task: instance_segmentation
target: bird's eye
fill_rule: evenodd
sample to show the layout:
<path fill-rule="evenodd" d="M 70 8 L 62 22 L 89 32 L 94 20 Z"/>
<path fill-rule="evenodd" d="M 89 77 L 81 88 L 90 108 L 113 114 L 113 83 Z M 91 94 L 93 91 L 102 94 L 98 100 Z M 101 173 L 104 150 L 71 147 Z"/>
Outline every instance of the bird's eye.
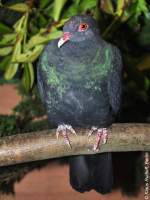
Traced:
<path fill-rule="evenodd" d="M 79 26 L 79 27 L 78 31 L 81 32 L 87 30 L 88 26 L 89 25 L 85 23 L 81 23 Z"/>

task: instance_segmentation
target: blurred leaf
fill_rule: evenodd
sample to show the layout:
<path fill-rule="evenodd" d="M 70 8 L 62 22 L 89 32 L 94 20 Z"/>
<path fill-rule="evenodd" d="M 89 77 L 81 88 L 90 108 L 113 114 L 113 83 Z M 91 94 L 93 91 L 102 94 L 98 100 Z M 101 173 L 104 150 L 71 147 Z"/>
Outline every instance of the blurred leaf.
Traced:
<path fill-rule="evenodd" d="M 150 86 L 150 82 L 148 78 L 144 74 L 139 71 L 137 67 L 130 66 L 126 66 L 126 70 L 128 74 L 128 76 L 129 76 L 131 80 L 135 81 L 140 90 L 148 91 L 148 90 Z"/>
<path fill-rule="evenodd" d="M 4 33 L 2 34 L 8 33 L 13 31 L 10 27 L 1 22 L 0 23 L 0 33 Z"/>
<path fill-rule="evenodd" d="M 24 66 L 24 68 L 22 80 L 23 87 L 24 87 L 26 92 L 28 92 L 30 88 L 30 75 L 27 67 L 27 63 L 25 63 Z"/>
<path fill-rule="evenodd" d="M 1 71 L 6 70 L 7 67 L 11 60 L 11 55 L 4 57 L 0 62 L 0 69 Z"/>
<path fill-rule="evenodd" d="M 21 39 L 19 38 L 14 47 L 13 54 L 12 52 L 12 57 L 10 63 L 7 68 L 5 72 L 4 77 L 6 80 L 9 80 L 13 78 L 17 72 L 19 64 L 14 62 L 16 56 L 20 54 L 21 52 Z"/>
<path fill-rule="evenodd" d="M 145 23 L 142 28 L 137 37 L 137 39 L 140 45 L 143 46 L 150 46 L 150 19 L 146 19 L 145 22 Z"/>
<path fill-rule="evenodd" d="M 44 9 L 44 13 L 46 13 L 46 15 L 52 17 L 53 19 L 53 3 L 50 4 L 46 7 Z"/>
<path fill-rule="evenodd" d="M 134 1 L 131 5 L 129 10 L 127 11 L 129 12 L 131 17 L 130 22 L 131 25 L 135 24 L 138 20 L 139 16 L 142 14 L 146 15 L 148 11 L 148 9 L 147 5 L 146 0 L 138 0 Z"/>
<path fill-rule="evenodd" d="M 44 47 L 44 45 L 40 44 L 41 45 L 37 45 L 33 48 L 32 52 L 31 50 L 25 53 L 19 54 L 17 54 L 14 58 L 14 62 L 24 63 L 27 62 L 34 62 L 38 57 L 42 51 Z"/>
<path fill-rule="evenodd" d="M 85 0 L 82 0 L 80 4 L 80 11 L 83 12 L 84 12 L 93 8 L 96 7 L 97 3 L 97 0 L 87 0 L 89 1 Z"/>
<path fill-rule="evenodd" d="M 34 73 L 33 64 L 32 63 L 28 63 L 28 68 L 30 76 L 30 88 L 32 88 L 34 81 Z"/>
<path fill-rule="evenodd" d="M 140 70 L 142 71 L 148 69 L 150 69 L 150 54 L 145 56 L 144 56 L 140 62 L 138 63 L 136 67 Z"/>
<path fill-rule="evenodd" d="M 125 5 L 127 0 L 118 0 L 117 4 L 116 15 L 120 17 L 122 14 L 124 10 Z"/>
<path fill-rule="evenodd" d="M 100 9 L 97 5 L 96 8 L 94 10 L 93 18 L 98 22 L 100 22 L 102 18 L 101 15 Z"/>
<path fill-rule="evenodd" d="M 150 9 L 149 7 L 149 11 L 145 13 L 145 19 L 146 21 L 150 21 Z"/>
<path fill-rule="evenodd" d="M 55 25 L 54 26 L 54 27 L 59 28 L 63 26 L 65 22 L 69 20 L 69 18 L 64 18 L 66 19 L 62 19 Z M 57 31 L 57 30 L 58 29 L 54 30 Z M 62 32 L 61 31 L 61 33 L 62 33 Z"/>
<path fill-rule="evenodd" d="M 25 63 L 24 66 L 24 70 L 22 79 L 22 83 L 24 87 L 26 90 L 27 93 L 32 87 L 34 82 L 34 72 L 32 63 Z"/>
<path fill-rule="evenodd" d="M 9 9 L 20 12 L 28 12 L 30 9 L 28 5 L 24 3 L 16 3 L 18 4 L 13 4 L 13 5 L 6 7 Z"/>
<path fill-rule="evenodd" d="M 24 24 L 26 21 L 26 19 L 27 15 L 23 15 L 14 25 L 15 26 L 13 26 L 16 32 L 18 33 L 24 31 L 22 30 L 23 28 Z"/>
<path fill-rule="evenodd" d="M 50 0 L 39 0 L 40 9 L 41 8 L 45 8 L 50 2 Z"/>
<path fill-rule="evenodd" d="M 145 78 L 145 91 L 148 91 L 150 87 L 150 81 L 146 76 Z"/>
<path fill-rule="evenodd" d="M 32 37 L 31 38 L 27 44 L 26 47 L 28 49 L 30 49 L 37 45 L 47 42 L 47 41 L 55 39 L 61 36 L 62 35 L 62 31 L 54 31 L 56 32 L 51 32 L 48 34 L 46 33 L 42 35 L 43 34 L 39 34 L 35 35 Z"/>
<path fill-rule="evenodd" d="M 146 14 L 148 11 L 147 3 L 146 0 L 137 0 L 136 13 L 139 15 L 142 13 Z"/>
<path fill-rule="evenodd" d="M 6 80 L 9 80 L 13 78 L 16 73 L 18 69 L 19 64 L 17 63 L 10 63 L 5 72 L 4 77 Z"/>
<path fill-rule="evenodd" d="M 79 5 L 81 1 L 82 0 L 74 0 L 74 3 L 73 4 Z"/>
<path fill-rule="evenodd" d="M 126 10 L 124 10 L 124 11 L 120 17 L 120 21 L 122 22 L 126 22 L 131 16 L 131 13 Z M 118 14 L 118 16 L 119 16 L 119 15 Z"/>
<path fill-rule="evenodd" d="M 109 14 L 114 14 L 114 8 L 111 0 L 101 0 L 101 9 L 105 12 Z M 119 0 L 118 1 L 119 3 Z"/>
<path fill-rule="evenodd" d="M 2 39 L 0 41 L 0 45 L 4 45 L 13 44 L 14 40 L 15 42 L 16 34 L 14 33 L 10 33 L 12 34 L 7 34 L 3 35 Z"/>
<path fill-rule="evenodd" d="M 11 62 L 15 62 L 15 57 L 19 55 L 20 55 L 21 51 L 21 44 L 22 38 L 19 38 L 14 47 L 13 54 L 12 53 L 12 58 Z"/>
<path fill-rule="evenodd" d="M 11 46 L 6 47 L 0 48 L 0 56 L 5 56 L 11 53 L 13 49 L 13 47 Z"/>
<path fill-rule="evenodd" d="M 37 19 L 39 26 L 40 27 L 46 26 L 47 24 L 47 19 L 41 14 L 40 14 Z"/>
<path fill-rule="evenodd" d="M 75 3 L 69 7 L 65 12 L 63 16 L 64 17 L 70 17 L 78 14 L 79 12 L 79 8 L 78 4 L 75 4 Z"/>
<path fill-rule="evenodd" d="M 60 17 L 61 12 L 64 6 L 67 1 L 68 0 L 54 0 L 53 16 L 53 19 L 56 21 L 58 21 Z"/>

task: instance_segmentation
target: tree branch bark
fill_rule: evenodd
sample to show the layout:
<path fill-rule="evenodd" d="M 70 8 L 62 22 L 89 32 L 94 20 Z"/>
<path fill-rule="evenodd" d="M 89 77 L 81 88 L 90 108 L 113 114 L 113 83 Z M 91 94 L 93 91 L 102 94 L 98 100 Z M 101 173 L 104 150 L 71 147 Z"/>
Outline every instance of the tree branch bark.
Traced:
<path fill-rule="evenodd" d="M 56 139 L 55 130 L 49 130 L 31 133 L 20 134 L 6 137 L 2 137 L 0 140 L 0 166 L 4 166 L 27 162 L 32 161 L 47 159 L 68 156 L 72 155 L 91 154 L 106 152 L 111 152 L 134 151 L 150 151 L 150 124 L 140 124 L 124 123 L 120 124 L 113 124 L 108 130 L 109 134 L 107 143 L 100 148 L 99 152 L 95 152 L 92 150 L 95 139 L 95 135 L 91 136 L 88 141 L 87 135 L 88 129 L 76 129 L 78 136 L 70 135 L 70 136 L 72 146 L 71 150 L 64 142 L 64 138 L 60 136 L 58 140 Z"/>

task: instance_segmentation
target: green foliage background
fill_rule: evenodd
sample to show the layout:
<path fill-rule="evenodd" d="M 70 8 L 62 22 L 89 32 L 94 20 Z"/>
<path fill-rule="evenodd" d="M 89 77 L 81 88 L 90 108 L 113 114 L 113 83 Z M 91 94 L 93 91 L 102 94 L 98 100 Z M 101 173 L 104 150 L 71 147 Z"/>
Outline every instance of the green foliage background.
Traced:
<path fill-rule="evenodd" d="M 145 0 L 25 0 L 27 1 L 12 0 L 6 1 L 0 1 L 0 74 L 1 78 L 0 83 L 15 83 L 19 92 L 22 96 L 22 102 L 14 108 L 14 114 L 10 116 L 0 116 L 0 137 L 23 132 L 43 129 L 48 128 L 47 122 L 43 116 L 45 116 L 45 112 L 38 97 L 36 86 L 36 64 L 41 53 L 46 44 L 50 41 L 61 36 L 62 32 L 62 26 L 71 16 L 79 14 L 88 14 L 93 16 L 98 22 L 101 34 L 103 38 L 119 47 L 122 53 L 124 68 L 124 89 L 123 108 L 123 113 L 121 119 L 122 122 L 128 122 L 133 121 L 146 122 L 150 122 L 150 108 L 149 104 L 150 96 L 150 23 L 150 2 Z M 22 166 L 18 173 L 10 173 L 14 169 L 3 171 L 3 178 L 0 174 L 0 190 L 5 191 L 3 185 L 11 184 L 10 190 L 12 191 L 12 183 L 31 168 L 28 165 L 28 170 Z M 39 118 L 39 121 L 35 121 L 34 118 Z"/>
<path fill-rule="evenodd" d="M 14 0 L 5 1 L 1 1 L 0 10 L 0 73 L 2 77 L 1 83 L 8 82 L 17 82 L 17 86 L 23 98 L 23 102 L 21 105 L 33 105 L 38 96 L 36 90 L 36 65 L 38 58 L 44 47 L 49 41 L 59 37 L 62 33 L 62 26 L 69 17 L 79 14 L 91 14 L 98 22 L 102 37 L 106 40 L 114 44 L 119 47 L 122 53 L 124 68 L 124 93 L 126 97 L 126 102 L 124 102 L 124 107 L 126 110 L 130 107 L 134 108 L 136 102 L 140 102 L 141 104 L 146 106 L 149 104 L 150 78 L 150 33 L 150 5 L 149 1 L 143 0 L 28 0 L 24 1 Z M 15 110 L 14 115 L 18 117 L 18 111 L 23 117 L 25 113 L 29 112 L 28 120 L 22 119 L 28 122 L 33 119 L 37 115 L 40 104 L 37 107 L 31 106 L 33 112 L 29 111 L 27 106 L 23 106 L 24 110 L 20 109 Z M 130 121 L 129 116 L 125 120 Z M 44 115 L 43 111 L 41 115 Z M 145 119 L 143 113 L 143 119 Z"/>
<path fill-rule="evenodd" d="M 0 69 L 4 74 L 4 78 L 7 80 L 14 78 L 16 74 L 20 72 L 19 77 L 26 92 L 28 92 L 33 88 L 35 81 L 35 74 L 34 72 L 35 64 L 38 58 L 47 42 L 58 37 L 62 34 L 61 29 L 65 21 L 70 17 L 77 14 L 84 14 L 86 13 L 92 15 L 98 21 L 100 28 L 102 37 L 107 40 L 110 41 L 120 47 L 123 55 L 133 68 L 136 68 L 141 71 L 150 68 L 143 63 L 149 55 L 147 52 L 143 51 L 141 47 L 145 47 L 150 45 L 149 27 L 150 19 L 150 7 L 146 0 L 132 0 L 134 1 L 126 0 L 107 0 L 103 1 L 97 0 L 74 0 L 70 1 L 64 0 L 45 0 L 37 1 L 29 0 L 24 2 L 18 1 L 18 3 L 1 3 L 1 10 L 9 10 L 9 12 L 19 12 L 20 16 L 14 23 L 8 26 L 6 21 L 3 18 L 0 23 L 0 55 L 2 59 L 0 63 Z M 140 86 L 147 90 L 150 84 L 148 77 L 144 76 L 143 85 Z M 138 84 L 139 81 L 133 80 Z M 135 49 L 138 45 L 139 49 Z"/>

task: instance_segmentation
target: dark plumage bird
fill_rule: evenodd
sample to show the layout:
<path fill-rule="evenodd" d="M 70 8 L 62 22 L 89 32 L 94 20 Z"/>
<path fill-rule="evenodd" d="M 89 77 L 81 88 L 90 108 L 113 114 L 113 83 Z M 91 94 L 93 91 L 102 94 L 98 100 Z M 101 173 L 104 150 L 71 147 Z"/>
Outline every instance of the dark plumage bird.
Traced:
<path fill-rule="evenodd" d="M 47 45 L 42 54 L 39 61 L 37 75 L 38 84 L 40 95 L 46 107 L 49 121 L 58 126 L 57 133 L 62 132 L 67 143 L 71 145 L 67 136 L 68 131 L 75 133 L 73 129 L 75 127 L 94 127 L 90 133 L 97 132 L 100 141 L 101 136 L 103 136 L 103 143 L 105 143 L 106 129 L 102 129 L 112 124 L 120 108 L 121 100 L 121 71 L 122 69 L 120 51 L 115 47 L 103 40 L 100 36 L 99 30 L 95 21 L 92 17 L 84 15 L 72 17 L 69 21 L 65 23 L 63 30 L 64 34 L 59 40 L 52 41 Z M 111 191 L 113 180 L 113 174 L 111 153 L 105 153 L 101 154 L 70 157 L 70 182 L 73 188 L 81 192 L 87 191 L 93 189 L 101 193 L 106 193 Z M 98 142 L 94 149 L 95 151 L 98 147 Z"/>

